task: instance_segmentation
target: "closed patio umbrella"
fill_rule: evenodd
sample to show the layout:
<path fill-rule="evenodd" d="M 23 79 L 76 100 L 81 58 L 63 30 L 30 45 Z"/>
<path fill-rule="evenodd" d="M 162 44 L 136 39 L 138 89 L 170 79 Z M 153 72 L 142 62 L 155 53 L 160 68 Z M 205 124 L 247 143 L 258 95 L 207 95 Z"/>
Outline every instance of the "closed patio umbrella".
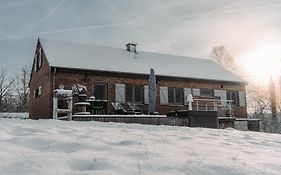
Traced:
<path fill-rule="evenodd" d="M 149 114 L 151 114 L 155 113 L 156 109 L 156 78 L 154 70 L 151 67 L 150 71 L 149 80 L 148 92 L 149 104 Z"/>

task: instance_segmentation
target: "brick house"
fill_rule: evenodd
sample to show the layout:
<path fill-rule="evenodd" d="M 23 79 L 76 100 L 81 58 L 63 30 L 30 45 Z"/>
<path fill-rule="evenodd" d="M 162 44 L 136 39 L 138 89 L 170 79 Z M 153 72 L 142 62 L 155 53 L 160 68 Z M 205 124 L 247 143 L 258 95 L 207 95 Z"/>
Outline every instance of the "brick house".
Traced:
<path fill-rule="evenodd" d="M 87 96 L 94 96 L 98 99 L 107 100 L 107 112 L 112 110 L 111 102 L 122 102 L 125 106 L 127 102 L 137 103 L 145 112 L 148 107 L 148 81 L 150 68 L 154 69 L 157 76 L 157 97 L 156 110 L 161 114 L 165 114 L 169 111 L 186 109 L 186 98 L 187 94 L 192 93 L 195 99 L 220 99 L 223 105 L 223 100 L 232 100 L 232 105 L 234 116 L 240 118 L 247 118 L 247 113 L 245 89 L 246 82 L 222 67 L 215 62 L 209 59 L 201 59 L 157 53 L 138 51 L 135 44 L 126 44 L 127 48 L 114 48 L 62 41 L 50 40 L 40 38 L 37 43 L 30 82 L 30 92 L 29 114 L 31 119 L 48 118 L 52 118 L 52 106 L 53 90 L 58 88 L 60 85 L 64 85 L 65 89 L 71 89 L 73 84 L 81 84 L 88 87 Z"/>

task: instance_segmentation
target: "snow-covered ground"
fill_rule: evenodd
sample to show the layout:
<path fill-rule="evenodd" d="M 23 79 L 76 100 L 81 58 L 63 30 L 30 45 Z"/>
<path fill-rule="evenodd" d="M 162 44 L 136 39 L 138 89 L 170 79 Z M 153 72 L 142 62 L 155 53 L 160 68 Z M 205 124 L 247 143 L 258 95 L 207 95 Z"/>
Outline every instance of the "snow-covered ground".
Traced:
<path fill-rule="evenodd" d="M 0 112 L 0 118 L 14 118 L 27 119 L 29 117 L 29 113 L 15 113 L 17 112 L 11 113 L 4 113 Z"/>
<path fill-rule="evenodd" d="M 177 175 L 186 174 L 214 175 L 251 174 L 280 174 L 281 170 L 281 135 L 273 134 L 250 132 L 244 132 L 231 129 L 222 130 L 166 126 L 154 126 L 135 124 L 105 123 L 95 122 L 73 122 L 49 120 L 38 120 L 38 121 L 14 119 L 0 119 L 0 175 L 7 175 L 19 174 L 23 175 L 78 174 L 84 175 L 91 174 L 102 174 L 106 175 L 115 174 L 129 174 L 127 175 L 152 174 L 167 175 L 173 174 Z"/>

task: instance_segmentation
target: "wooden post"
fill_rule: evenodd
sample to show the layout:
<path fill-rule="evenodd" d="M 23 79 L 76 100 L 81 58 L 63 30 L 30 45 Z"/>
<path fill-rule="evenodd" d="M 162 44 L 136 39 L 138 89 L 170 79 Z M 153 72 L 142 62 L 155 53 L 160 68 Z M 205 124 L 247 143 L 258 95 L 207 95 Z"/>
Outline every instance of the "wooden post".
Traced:
<path fill-rule="evenodd" d="M 60 113 L 66 113 L 67 115 L 67 120 L 72 120 L 72 90 L 68 90 L 58 89 L 54 91 L 53 102 L 53 119 L 62 119 L 57 115 Z M 67 102 L 68 106 L 67 104 L 68 108 L 66 109 L 59 109 L 58 106 L 58 101 L 59 99 Z"/>
<path fill-rule="evenodd" d="M 68 111 L 69 109 L 68 116 L 68 120 L 71 121 L 72 119 L 72 97 L 70 100 L 69 98 L 67 102 L 68 104 Z"/>
<path fill-rule="evenodd" d="M 229 108 L 230 117 L 232 117 L 232 116 L 231 112 L 232 114 L 231 107 L 231 102 L 230 100 L 228 104 Z"/>
<path fill-rule="evenodd" d="M 53 97 L 53 119 L 57 119 L 58 118 L 58 114 L 57 110 L 58 104 L 57 106 L 58 102 L 58 99 L 55 97 Z"/>

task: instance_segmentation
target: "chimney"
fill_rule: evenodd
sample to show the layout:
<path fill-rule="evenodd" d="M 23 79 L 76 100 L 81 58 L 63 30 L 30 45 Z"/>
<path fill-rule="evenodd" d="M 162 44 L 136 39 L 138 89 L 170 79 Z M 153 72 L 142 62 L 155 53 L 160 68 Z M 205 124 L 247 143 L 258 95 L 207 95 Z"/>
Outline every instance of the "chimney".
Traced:
<path fill-rule="evenodd" d="M 126 43 L 127 49 L 127 51 L 136 53 L 137 52 L 136 49 L 137 44 L 135 43 L 128 43 L 127 45 Z"/>

